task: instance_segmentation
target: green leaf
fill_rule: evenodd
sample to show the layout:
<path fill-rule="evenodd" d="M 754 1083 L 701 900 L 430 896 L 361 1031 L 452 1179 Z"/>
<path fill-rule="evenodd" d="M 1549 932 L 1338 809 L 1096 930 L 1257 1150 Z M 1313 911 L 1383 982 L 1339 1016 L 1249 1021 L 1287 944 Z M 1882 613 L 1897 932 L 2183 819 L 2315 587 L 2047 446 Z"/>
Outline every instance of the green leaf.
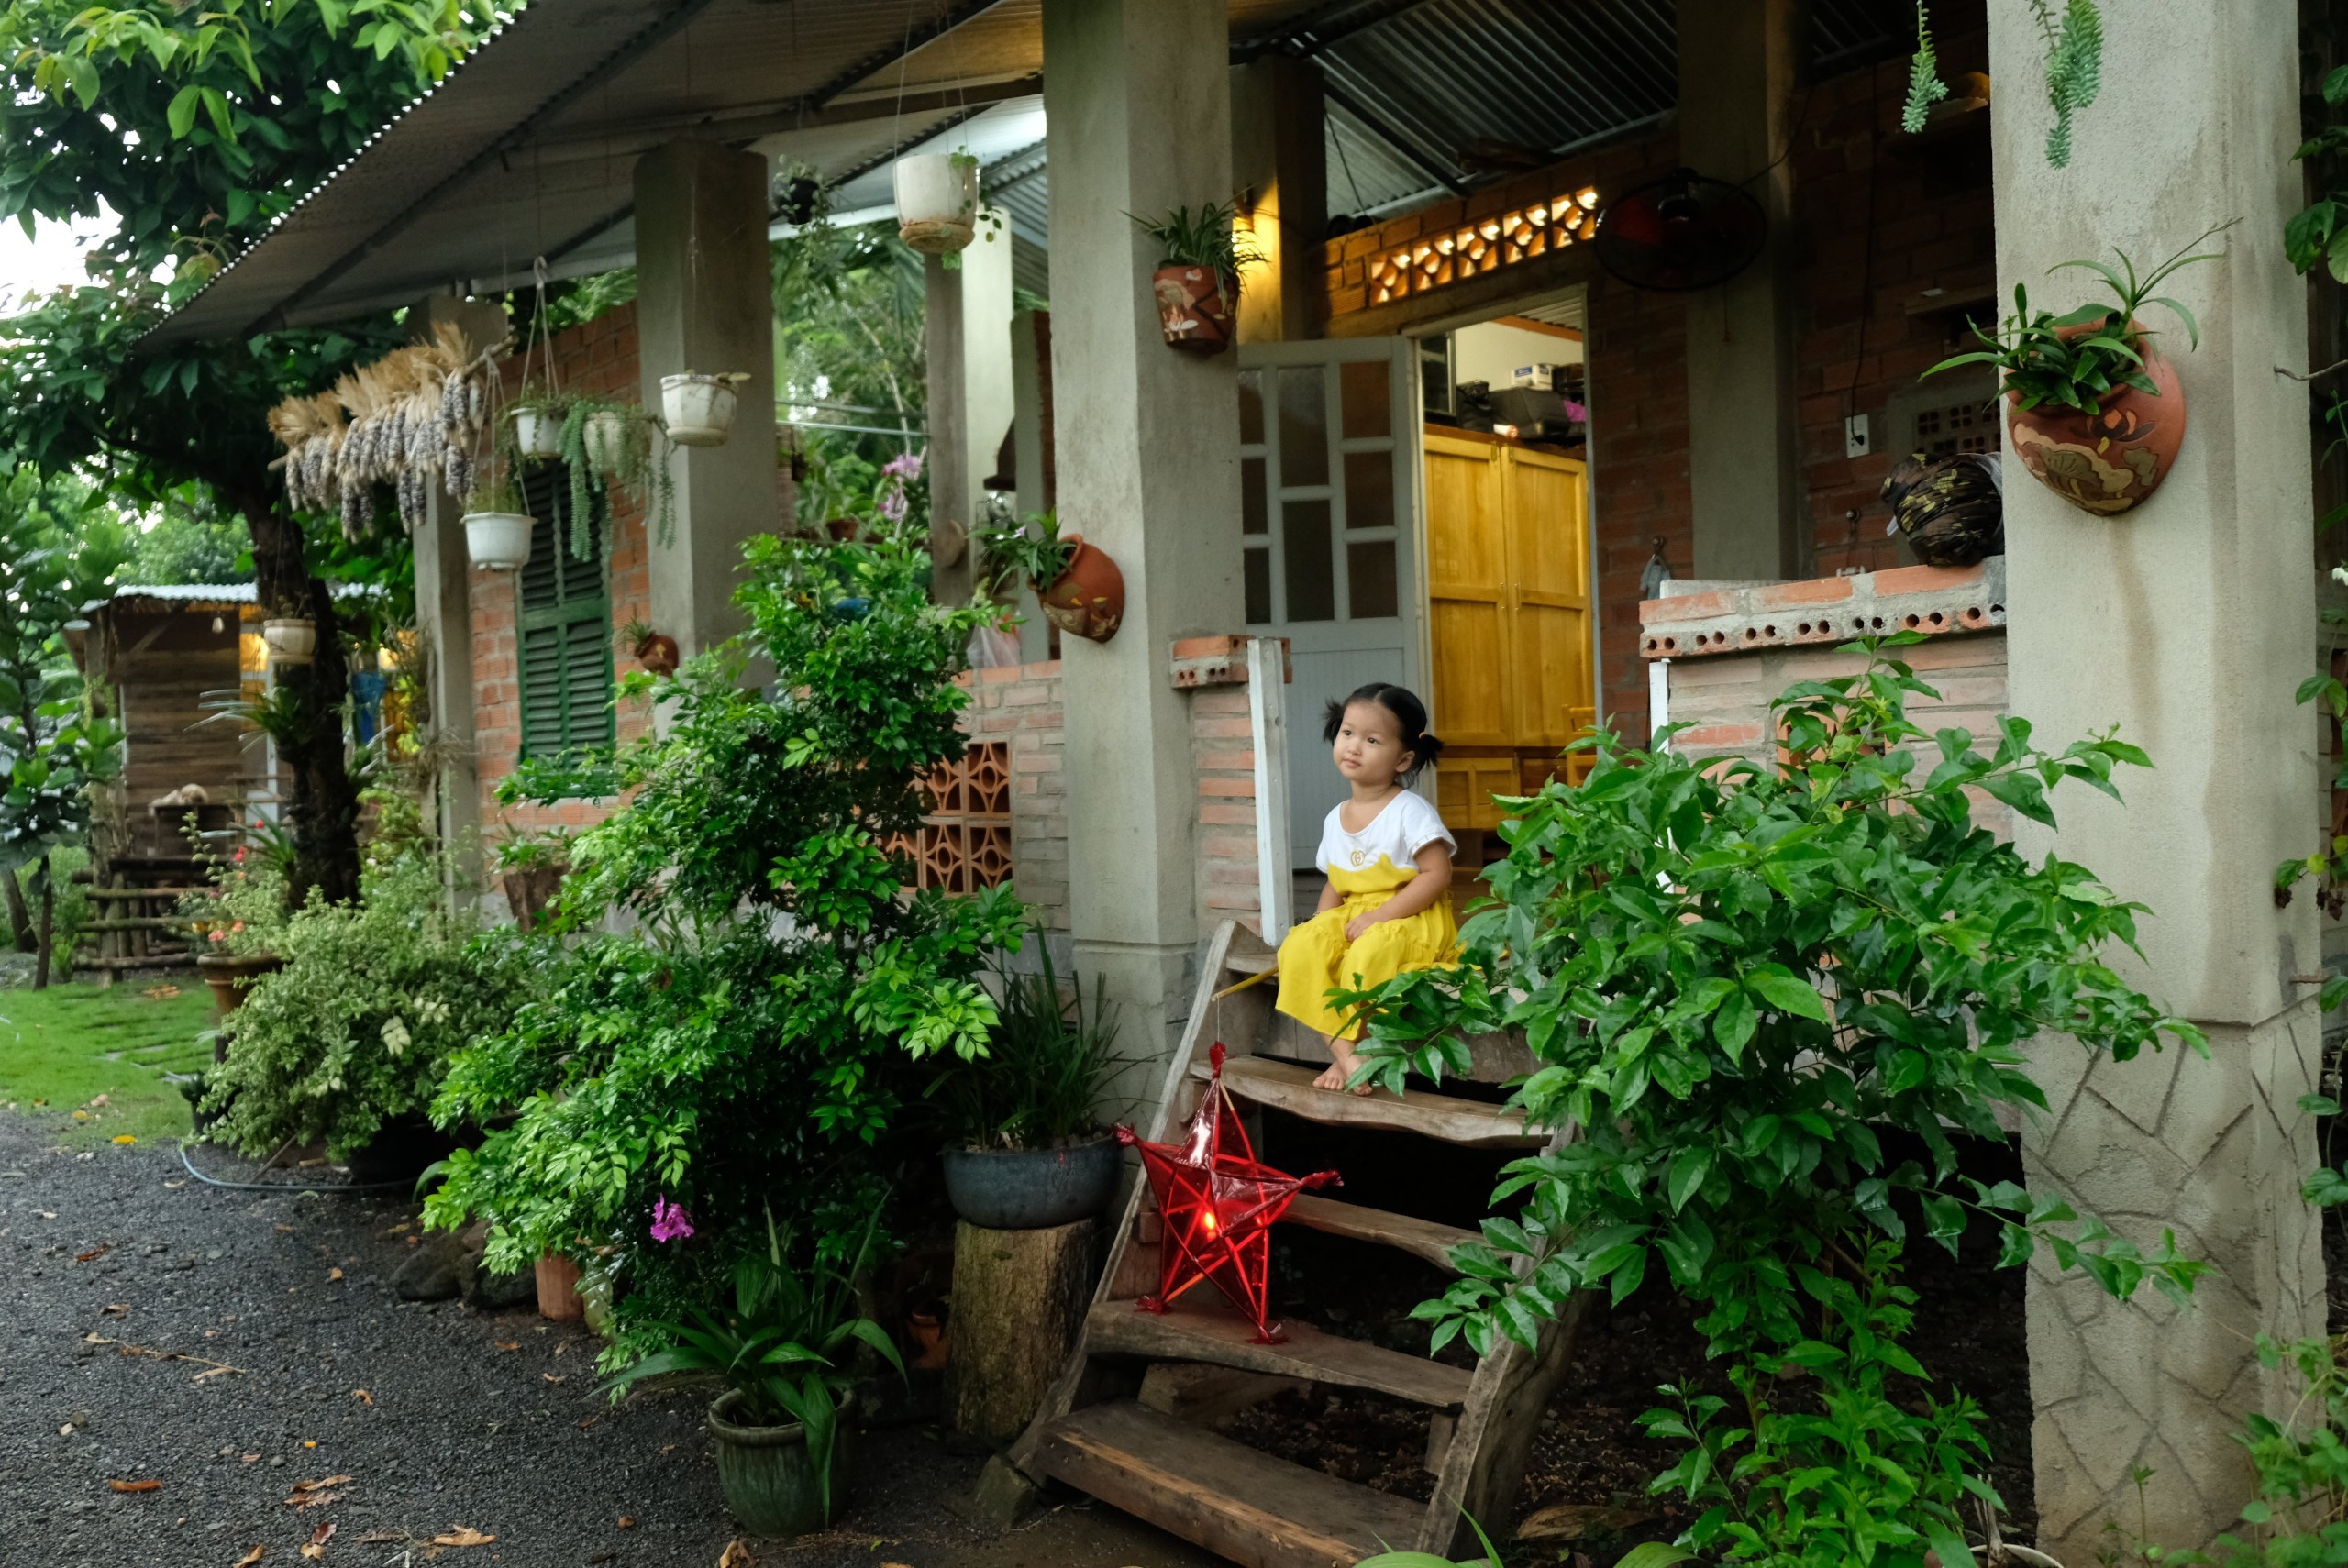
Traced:
<path fill-rule="evenodd" d="M 1757 1030 L 1757 1012 L 1750 997 L 1741 989 L 1722 1002 L 1713 1016 L 1712 1026 L 1715 1039 L 1733 1063 L 1741 1061 L 1744 1050 Z"/>
<path fill-rule="evenodd" d="M 1697 1554 L 1676 1545 L 1658 1542 L 1646 1542 L 1635 1547 L 1618 1561 L 1614 1568 L 1671 1568 L 1679 1563 L 1697 1561 Z"/>
<path fill-rule="evenodd" d="M 200 105 L 201 89 L 192 84 L 183 88 L 172 98 L 167 112 L 167 121 L 172 136 L 175 140 L 184 138 L 192 128 Z"/>
<path fill-rule="evenodd" d="M 1673 1160 L 1667 1180 L 1668 1196 L 1674 1213 L 1680 1211 L 1701 1187 L 1712 1163 L 1712 1151 L 1704 1145 L 1691 1145 L 1679 1153 Z"/>
<path fill-rule="evenodd" d="M 1745 987 L 1778 1011 L 1825 1022 L 1832 1021 L 1831 1012 L 1822 998 L 1811 983 L 1780 966 L 1763 965 L 1748 972 L 1744 977 Z"/>

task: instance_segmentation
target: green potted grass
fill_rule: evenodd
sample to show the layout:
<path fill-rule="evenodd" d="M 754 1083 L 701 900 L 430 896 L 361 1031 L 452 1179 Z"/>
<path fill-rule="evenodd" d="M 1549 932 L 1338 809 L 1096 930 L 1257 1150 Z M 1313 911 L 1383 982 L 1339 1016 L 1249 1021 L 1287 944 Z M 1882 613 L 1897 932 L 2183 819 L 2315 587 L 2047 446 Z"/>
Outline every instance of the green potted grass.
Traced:
<path fill-rule="evenodd" d="M 1260 253 L 1235 235 L 1235 204 L 1210 203 L 1194 210 L 1184 204 L 1151 220 L 1130 214 L 1137 226 L 1158 244 L 1161 261 L 1153 275 L 1152 286 L 1166 344 L 1180 350 L 1212 356 L 1231 347 L 1241 270 L 1264 260 Z"/>
<path fill-rule="evenodd" d="M 985 1056 L 948 1066 L 927 1091 L 944 1112 L 948 1136 L 943 1157 L 947 1195 L 959 1216 L 971 1224 L 995 1230 L 1043 1229 L 1066 1224 L 1103 1211 L 1113 1191 L 1121 1148 L 1099 1115 L 1100 1097 L 1124 1060 L 1115 1054 L 1116 1023 L 1100 980 L 1088 1005 L 1080 986 L 1065 997 L 1047 951 L 1037 972 L 999 972 L 1002 998 Z"/>
<path fill-rule="evenodd" d="M 840 1474 L 849 1450 L 853 1389 L 865 1352 L 875 1353 L 903 1375 L 903 1358 L 888 1334 L 861 1310 L 855 1285 L 879 1221 L 876 1213 L 846 1268 L 816 1262 L 803 1270 L 786 1263 L 787 1245 L 769 1213 L 767 1252 L 748 1253 L 736 1268 L 731 1310 L 693 1309 L 692 1324 L 655 1323 L 670 1346 L 634 1364 L 605 1385 L 615 1396 L 642 1379 L 665 1375 L 716 1377 L 726 1386 L 706 1415 L 727 1508 L 746 1529 L 758 1536 L 786 1537 L 807 1533 L 832 1521 L 841 1499 Z M 652 1234 L 663 1241 L 688 1241 L 694 1231 L 682 1208 L 663 1201 Z"/>

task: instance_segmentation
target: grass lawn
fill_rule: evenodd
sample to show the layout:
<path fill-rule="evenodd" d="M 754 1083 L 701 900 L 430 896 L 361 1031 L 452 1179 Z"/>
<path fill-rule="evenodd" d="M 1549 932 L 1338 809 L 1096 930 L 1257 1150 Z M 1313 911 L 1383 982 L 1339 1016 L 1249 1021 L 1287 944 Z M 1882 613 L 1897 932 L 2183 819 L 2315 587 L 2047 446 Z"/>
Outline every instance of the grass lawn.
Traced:
<path fill-rule="evenodd" d="M 83 1147 L 125 1133 L 143 1140 L 185 1134 L 190 1127 L 186 1102 L 164 1072 L 191 1073 L 210 1062 L 210 1046 L 195 1037 L 211 1024 L 209 992 L 200 981 L 142 988 L 123 983 L 106 990 L 87 983 L 59 984 L 45 990 L 0 990 L 0 1112 L 29 1115 L 52 1125 L 62 1142 Z"/>

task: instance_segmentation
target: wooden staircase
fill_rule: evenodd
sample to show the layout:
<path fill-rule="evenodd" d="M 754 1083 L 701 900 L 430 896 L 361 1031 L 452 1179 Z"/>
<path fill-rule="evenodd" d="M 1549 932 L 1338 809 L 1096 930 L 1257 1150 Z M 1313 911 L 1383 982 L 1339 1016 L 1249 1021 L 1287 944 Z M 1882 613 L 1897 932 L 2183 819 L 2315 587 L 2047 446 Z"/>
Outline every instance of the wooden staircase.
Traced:
<path fill-rule="evenodd" d="M 1543 1408 L 1562 1376 L 1584 1304 L 1578 1297 L 1530 1351 L 1504 1340 L 1469 1371 L 1290 1322 L 1282 1344 L 1254 1343 L 1254 1326 L 1202 1287 L 1161 1315 L 1137 1311 L 1135 1301 L 1159 1284 L 1159 1220 L 1146 1182 L 1135 1182 L 1071 1361 L 1008 1457 L 1033 1480 L 1059 1479 L 1248 1568 L 1338 1568 L 1390 1548 L 1452 1555 L 1468 1540 L 1466 1514 L 1495 1529 L 1512 1503 Z M 1227 1047 L 1223 1083 L 1234 1099 L 1330 1125 L 1408 1133 L 1481 1150 L 1536 1149 L 1553 1143 L 1509 1110 L 1438 1092 L 1337 1094 L 1311 1087 L 1329 1058 L 1319 1037 L 1273 1010 L 1270 982 L 1229 993 L 1231 984 L 1271 968 L 1274 956 L 1249 931 L 1225 921 L 1212 940 L 1189 1027 L 1164 1084 L 1152 1140 L 1167 1142 L 1194 1111 L 1209 1079 L 1208 1052 L 1218 1040 Z M 1431 1408 L 1430 1469 L 1437 1475 L 1432 1500 L 1423 1505 L 1328 1475 L 1241 1444 L 1144 1402 L 1149 1368 L 1201 1364 L 1263 1377 L 1268 1391 L 1303 1383 L 1366 1390 Z M 1476 1237 L 1454 1227 L 1323 1197 L 1300 1195 L 1285 1221 L 1398 1250 L 1448 1269 L 1447 1250 Z M 1522 1046 L 1493 1038 L 1473 1042 L 1472 1079 L 1498 1083 L 1530 1069 Z"/>

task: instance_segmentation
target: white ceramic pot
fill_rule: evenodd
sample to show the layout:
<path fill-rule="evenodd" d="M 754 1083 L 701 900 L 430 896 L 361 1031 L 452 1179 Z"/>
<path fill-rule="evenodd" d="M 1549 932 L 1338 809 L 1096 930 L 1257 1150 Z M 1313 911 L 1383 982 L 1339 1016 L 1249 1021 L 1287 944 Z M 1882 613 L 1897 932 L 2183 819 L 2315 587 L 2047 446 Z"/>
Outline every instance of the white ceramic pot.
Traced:
<path fill-rule="evenodd" d="M 276 660 L 287 663 L 306 663 L 311 661 L 315 654 L 316 634 L 315 623 L 307 618 L 273 618 L 263 621 L 263 642 Z"/>
<path fill-rule="evenodd" d="M 477 567 L 499 570 L 518 570 L 530 560 L 534 519 L 526 513 L 487 512 L 469 513 L 463 518 L 470 560 Z"/>
<path fill-rule="evenodd" d="M 979 203 L 978 170 L 974 162 L 957 163 L 949 153 L 903 157 L 894 164 L 893 175 L 901 238 L 912 248 L 924 254 L 945 255 L 968 248 L 974 236 Z"/>
<path fill-rule="evenodd" d="M 592 468 L 607 474 L 615 474 L 624 468 L 629 434 L 627 415 L 614 411 L 591 414 L 583 423 L 581 436 L 581 451 Z"/>
<path fill-rule="evenodd" d="M 714 447 L 725 441 L 736 411 L 737 392 L 729 381 L 715 376 L 688 373 L 662 377 L 663 416 L 670 438 L 681 447 Z"/>
<path fill-rule="evenodd" d="M 515 444 L 524 457 L 534 458 L 551 458 L 559 456 L 559 438 L 562 420 L 554 410 L 544 408 L 525 408 L 515 411 L 514 423 Z"/>

